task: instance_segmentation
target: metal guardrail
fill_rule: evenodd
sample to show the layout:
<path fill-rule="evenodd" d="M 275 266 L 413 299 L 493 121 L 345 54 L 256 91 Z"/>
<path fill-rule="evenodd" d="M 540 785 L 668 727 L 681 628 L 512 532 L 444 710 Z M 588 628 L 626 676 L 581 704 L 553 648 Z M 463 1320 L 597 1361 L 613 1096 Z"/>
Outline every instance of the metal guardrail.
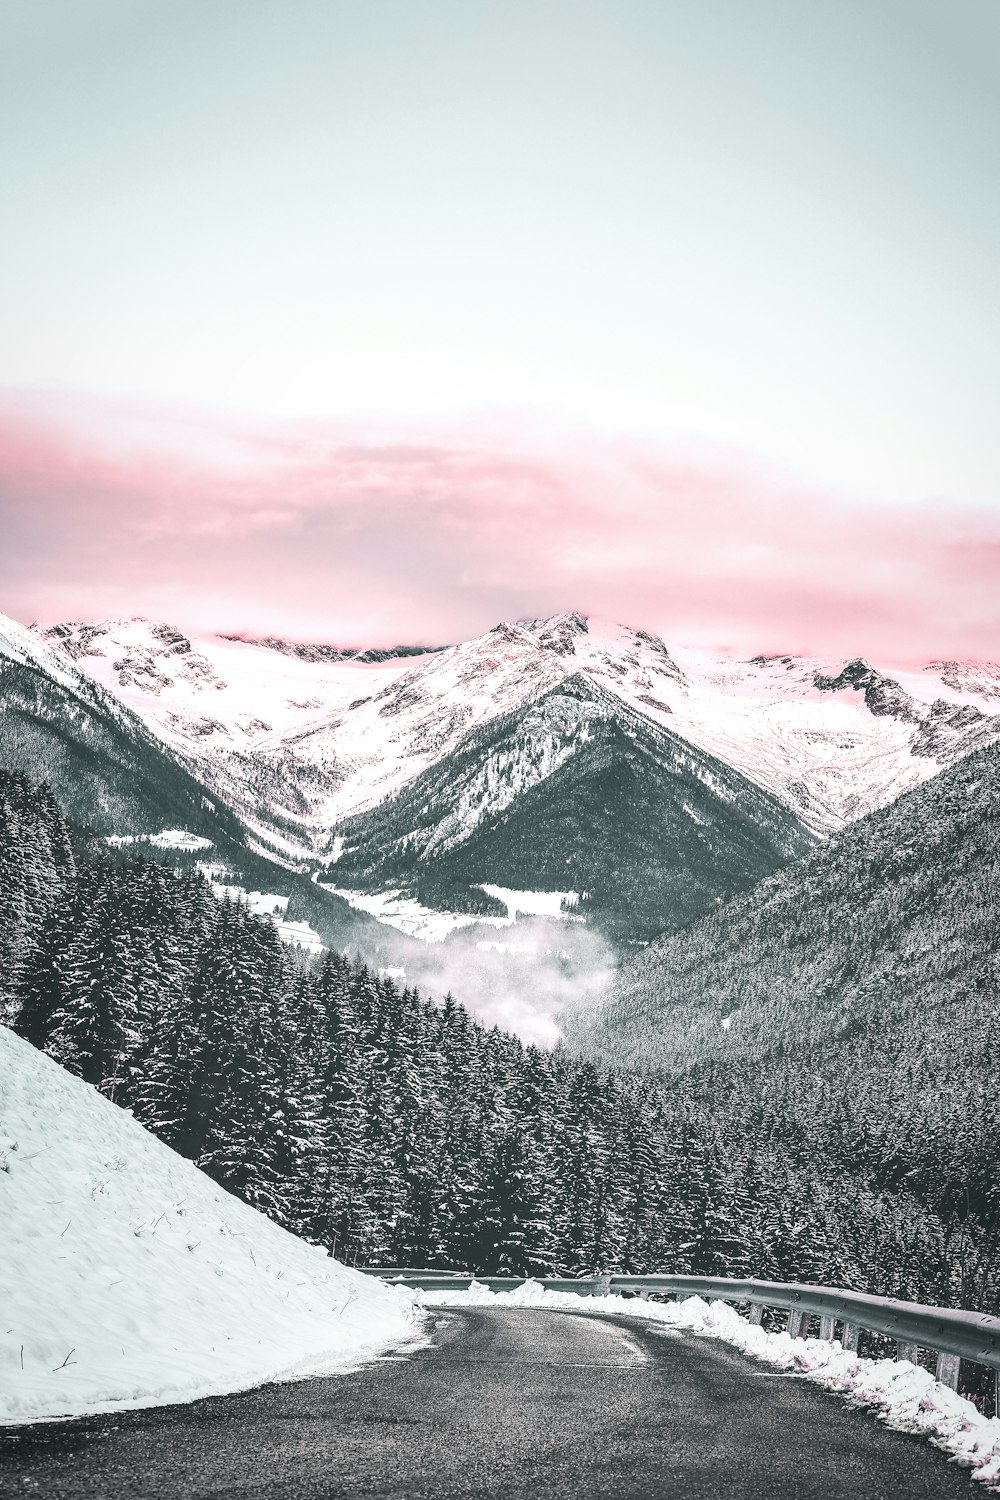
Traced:
<path fill-rule="evenodd" d="M 751 1306 L 751 1322 L 760 1323 L 764 1307 L 788 1311 L 788 1332 L 793 1336 L 807 1336 L 810 1317 L 820 1318 L 820 1338 L 833 1340 L 838 1324 L 842 1325 L 841 1340 L 843 1348 L 856 1351 L 862 1329 L 895 1339 L 898 1357 L 915 1360 L 920 1349 L 937 1353 L 937 1379 L 956 1389 L 961 1359 L 988 1367 L 997 1373 L 998 1407 L 1000 1403 L 1000 1318 L 971 1311 L 933 1307 L 839 1289 L 803 1284 L 669 1275 L 602 1275 L 591 1278 L 536 1278 L 546 1289 L 593 1296 L 632 1292 L 640 1295 L 699 1296 Z M 387 1268 L 364 1268 L 367 1273 L 414 1287 L 438 1290 L 466 1290 L 474 1280 L 496 1292 L 521 1287 L 527 1278 L 476 1276 L 468 1273 Z"/>

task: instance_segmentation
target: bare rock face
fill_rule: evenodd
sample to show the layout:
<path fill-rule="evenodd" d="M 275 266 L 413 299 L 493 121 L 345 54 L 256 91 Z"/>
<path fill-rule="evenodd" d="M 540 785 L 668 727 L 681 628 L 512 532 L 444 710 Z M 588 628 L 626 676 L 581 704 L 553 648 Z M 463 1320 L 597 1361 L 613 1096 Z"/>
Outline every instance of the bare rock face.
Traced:
<path fill-rule="evenodd" d="M 964 692 L 982 699 L 995 699 L 1000 701 L 1000 662 L 963 662 L 948 660 L 931 662 L 923 670 L 939 676 L 944 685 L 956 691 Z"/>
<path fill-rule="evenodd" d="M 939 699 L 934 701 L 911 741 L 911 750 L 914 755 L 926 756 L 946 764 L 997 738 L 1000 727 L 1000 717 L 987 715 L 974 705 L 968 704 L 958 705 Z"/>
<path fill-rule="evenodd" d="M 935 760 L 942 765 L 948 765 L 997 738 L 1000 733 L 1000 716 L 990 716 L 973 704 L 957 704 L 938 697 L 929 704 L 918 701 L 895 680 L 880 673 L 859 657 L 848 662 L 837 676 L 814 675 L 814 685 L 821 691 L 839 691 L 847 687 L 864 692 L 866 708 L 875 716 L 890 716 L 916 727 L 909 746 L 912 756 Z M 933 666 L 945 684 L 959 690 L 970 688 L 967 674 L 955 663 L 938 663 Z M 950 680 L 945 671 L 951 667 Z"/>
<path fill-rule="evenodd" d="M 849 688 L 863 692 L 867 709 L 874 715 L 889 716 L 915 723 L 922 721 L 925 710 L 897 681 L 880 673 L 861 658 L 848 661 L 837 676 L 832 677 L 817 673 L 812 680 L 819 691 L 838 691 Z"/>
<path fill-rule="evenodd" d="M 222 690 L 225 686 L 205 656 L 195 650 L 190 639 L 170 624 L 135 618 L 130 620 L 96 624 L 76 623 L 56 625 L 42 632 L 44 639 L 57 646 L 74 660 L 108 657 L 120 687 L 132 687 L 156 697 L 179 681 L 197 689 Z"/>
<path fill-rule="evenodd" d="M 98 656 L 102 654 L 96 643 L 108 633 L 108 626 L 99 624 L 71 623 L 53 625 L 41 632 L 44 639 L 59 647 L 73 660 L 77 660 L 86 655 Z"/>
<path fill-rule="evenodd" d="M 588 624 L 586 618 L 579 613 L 573 612 L 549 622 L 537 635 L 539 644 L 561 655 L 574 655 L 577 636 L 588 634 Z"/>

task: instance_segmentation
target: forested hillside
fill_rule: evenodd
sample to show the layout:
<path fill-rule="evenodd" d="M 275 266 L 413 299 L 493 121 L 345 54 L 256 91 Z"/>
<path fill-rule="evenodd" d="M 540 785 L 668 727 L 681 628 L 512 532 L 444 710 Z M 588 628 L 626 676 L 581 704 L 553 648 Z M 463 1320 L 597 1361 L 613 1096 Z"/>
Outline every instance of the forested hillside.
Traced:
<path fill-rule="evenodd" d="M 230 810 L 207 796 L 204 787 L 161 747 L 138 718 L 85 679 L 61 681 L 37 662 L 8 655 L 0 636 L 0 769 L 47 778 L 68 814 L 103 834 L 152 834 L 165 827 L 183 827 L 212 838 L 243 844 L 243 832 Z"/>
<path fill-rule="evenodd" d="M 651 947 L 622 972 L 602 1008 L 570 1026 L 573 1049 L 617 1066 L 637 1066 L 678 1077 L 734 1131 L 770 1114 L 783 1150 L 803 1143 L 830 1172 L 847 1170 L 879 1192 L 908 1188 L 936 1213 L 995 1238 L 1000 1230 L 1000 1104 L 996 1086 L 1000 1033 L 1000 751 L 990 746 L 848 829 L 808 859 L 788 867 L 710 917 Z"/>
<path fill-rule="evenodd" d="M 344 846 L 330 872 L 341 884 L 377 889 L 389 884 L 429 891 L 435 886 L 448 890 L 449 905 L 484 883 L 519 889 L 570 891 L 586 896 L 577 907 L 613 940 L 647 939 L 688 922 L 814 846 L 815 838 L 786 805 L 732 768 L 640 714 L 580 672 L 532 702 L 471 732 L 448 757 L 435 763 L 393 797 L 339 825 Z"/>
<path fill-rule="evenodd" d="M 819 1157 L 810 1131 L 786 1129 L 805 1070 L 789 1067 L 783 1089 L 753 1095 L 747 1075 L 687 1078 L 668 1085 L 522 1045 L 510 1035 L 479 1026 L 451 999 L 437 1005 L 333 954 L 308 963 L 279 944 L 271 924 L 214 897 L 196 872 L 179 877 L 160 864 L 100 860 L 74 844 L 50 796 L 15 777 L 0 777 L 0 928 L 6 935 L 5 998 L 17 1031 L 120 1104 L 223 1184 L 288 1227 L 361 1262 L 471 1265 L 485 1271 L 580 1273 L 602 1269 L 696 1271 L 825 1281 L 932 1300 L 996 1306 L 998 1255 L 976 1218 L 960 1223 L 953 1205 L 935 1213 L 902 1176 L 883 1185 L 845 1160 Z"/>

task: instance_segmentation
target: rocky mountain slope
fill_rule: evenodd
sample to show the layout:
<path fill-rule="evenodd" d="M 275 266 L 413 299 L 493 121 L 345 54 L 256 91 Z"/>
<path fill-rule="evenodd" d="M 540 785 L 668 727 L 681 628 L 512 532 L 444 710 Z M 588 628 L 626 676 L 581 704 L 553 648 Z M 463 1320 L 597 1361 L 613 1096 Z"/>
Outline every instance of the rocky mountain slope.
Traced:
<path fill-rule="evenodd" d="M 820 1068 L 819 1058 L 867 1052 L 887 1074 L 902 1056 L 911 1072 L 923 1057 L 965 1091 L 973 1085 L 974 1055 L 1000 1045 L 997 1029 L 1000 959 L 997 943 L 1000 905 L 1000 745 L 974 753 L 916 790 L 854 824 L 799 862 L 788 866 L 681 933 L 659 940 L 624 967 L 599 1005 L 572 1025 L 576 1045 L 618 1061 L 680 1072 L 698 1065 L 746 1061 L 758 1066 L 793 1046 Z"/>
<path fill-rule="evenodd" d="M 113 695 L 78 670 L 64 654 L 14 622 L 0 617 L 0 767 L 27 773 L 50 784 L 68 816 L 101 834 L 153 834 L 166 827 L 182 827 L 213 840 L 222 835 L 242 841 L 240 825 L 226 807 L 218 805 L 184 765 L 166 749 L 160 737 Z"/>
<path fill-rule="evenodd" d="M 584 672 L 654 723 L 664 724 L 772 791 L 817 831 L 828 832 L 888 801 L 1000 731 L 1000 666 L 935 662 L 918 672 L 889 673 L 863 663 L 780 656 L 739 661 L 722 655 L 672 650 L 648 633 L 567 616 L 500 626 L 471 641 L 436 651 L 410 647 L 381 652 L 238 638 L 189 638 L 172 627 L 141 620 L 50 627 L 44 637 L 81 671 L 133 708 L 162 740 L 203 766 L 207 780 L 223 781 L 228 761 L 246 757 L 270 773 L 279 800 L 283 778 L 288 805 L 260 809 L 260 822 L 288 823 L 287 836 L 301 849 L 319 849 L 337 822 L 403 786 L 452 749 L 471 729 L 540 696 L 566 677 Z"/>

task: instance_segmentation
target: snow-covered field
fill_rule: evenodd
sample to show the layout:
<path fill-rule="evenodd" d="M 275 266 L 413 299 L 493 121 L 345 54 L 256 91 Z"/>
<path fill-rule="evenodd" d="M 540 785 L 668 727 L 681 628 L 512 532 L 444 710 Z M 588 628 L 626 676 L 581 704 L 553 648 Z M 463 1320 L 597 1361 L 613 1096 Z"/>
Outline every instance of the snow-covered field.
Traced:
<path fill-rule="evenodd" d="M 276 920 L 275 925 L 279 940 L 290 946 L 297 946 L 310 953 L 317 954 L 327 950 L 319 935 L 305 920 Z"/>
<path fill-rule="evenodd" d="M 507 913 L 504 917 L 440 911 L 426 907 L 415 899 L 394 891 L 368 893 L 335 886 L 324 881 L 323 887 L 385 924 L 409 936 L 428 943 L 442 942 L 453 932 L 472 926 L 502 928 L 513 927 L 520 917 L 544 916 L 564 921 L 578 922 L 583 920 L 564 908 L 578 904 L 579 896 L 576 892 L 524 891 L 485 884 L 480 888 L 507 906 Z M 476 945 L 485 951 L 533 951 L 533 946 L 486 941 Z"/>
<path fill-rule="evenodd" d="M 474 925 L 500 927 L 511 926 L 511 918 L 438 911 L 424 906 L 414 898 L 404 896 L 398 891 L 381 892 L 371 894 L 338 887 L 322 882 L 324 888 L 339 896 L 356 909 L 363 911 L 385 924 L 409 936 L 428 943 L 443 942 L 452 932 Z"/>
<path fill-rule="evenodd" d="M 191 1400 L 275 1380 L 350 1369 L 395 1342 L 421 1339 L 421 1316 L 412 1295 L 349 1269 L 293 1236 L 231 1196 L 91 1088 L 0 1025 L 0 1424 Z"/>
<path fill-rule="evenodd" d="M 493 1293 L 485 1284 L 475 1283 L 467 1292 L 423 1291 L 416 1294 L 425 1306 L 485 1304 L 543 1308 L 637 1316 L 673 1328 L 728 1342 L 752 1357 L 796 1373 L 846 1397 L 853 1404 L 869 1408 L 894 1429 L 926 1437 L 972 1471 L 972 1477 L 1000 1490 L 1000 1418 L 985 1418 L 972 1403 L 938 1382 L 929 1371 L 904 1360 L 868 1359 L 842 1349 L 839 1342 L 789 1337 L 788 1333 L 772 1333 L 750 1323 L 726 1304 L 692 1297 L 679 1302 L 650 1302 L 616 1296 L 583 1298 L 575 1294 L 547 1290 L 539 1283 L 530 1281 L 510 1292 Z"/>
<path fill-rule="evenodd" d="M 171 849 L 186 852 L 198 852 L 212 847 L 212 841 L 208 839 L 185 830 L 173 829 L 163 831 L 154 835 L 111 835 L 104 840 L 110 845 L 118 847 L 147 843 L 154 847 L 165 850 Z"/>
<path fill-rule="evenodd" d="M 484 883 L 481 889 L 506 905 L 508 921 L 514 922 L 521 915 L 547 916 L 556 919 L 577 921 L 582 919 L 573 915 L 569 908 L 576 906 L 580 899 L 579 893 L 570 891 L 543 891 L 517 890 Z"/>
<path fill-rule="evenodd" d="M 290 898 L 269 892 L 249 891 L 239 886 L 227 884 L 210 878 L 211 889 L 219 900 L 238 901 L 246 905 L 253 914 L 270 918 L 274 925 L 280 940 L 289 946 L 298 946 L 311 953 L 319 953 L 327 950 L 319 934 L 304 920 L 288 920 L 287 913 Z M 225 867 L 214 867 L 200 867 L 205 874 L 210 868 L 219 873 L 226 874 Z"/>

